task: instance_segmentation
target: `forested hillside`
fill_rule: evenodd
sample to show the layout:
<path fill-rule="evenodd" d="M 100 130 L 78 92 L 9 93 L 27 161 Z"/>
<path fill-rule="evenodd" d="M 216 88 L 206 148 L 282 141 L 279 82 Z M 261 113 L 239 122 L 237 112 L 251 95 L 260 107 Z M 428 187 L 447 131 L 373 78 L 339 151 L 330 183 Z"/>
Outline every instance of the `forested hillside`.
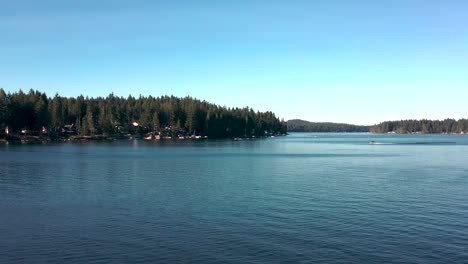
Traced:
<path fill-rule="evenodd" d="M 320 122 L 312 122 L 296 119 L 287 121 L 287 127 L 289 132 L 369 132 L 369 127 L 365 126 L 361 126 L 346 124 L 336 123 L 324 122 L 326 123 Z"/>
<path fill-rule="evenodd" d="M 60 136 L 63 132 L 81 135 L 112 135 L 131 131 L 141 133 L 165 134 L 169 136 L 186 135 L 201 135 L 216 138 L 243 137 L 273 135 L 286 133 L 286 124 L 282 122 L 271 112 L 256 112 L 250 108 L 227 108 L 189 97 L 180 98 L 172 96 L 148 97 L 142 96 L 138 97 L 128 96 L 127 98 L 110 95 L 106 97 L 91 98 L 80 96 L 73 98 L 62 97 L 57 94 L 51 98 L 44 93 L 32 90 L 27 93 L 20 91 L 12 94 L 0 89 L 0 135 L 5 136 L 7 127 L 9 134 L 32 133 L 53 133 Z"/>
<path fill-rule="evenodd" d="M 456 119 L 447 119 L 443 120 L 411 120 L 389 121 L 384 122 L 370 127 L 370 131 L 374 133 L 385 133 L 392 132 L 404 134 L 407 133 L 420 133 L 424 134 L 437 133 L 455 133 L 468 132 L 468 120 L 466 119 L 454 120 Z"/>

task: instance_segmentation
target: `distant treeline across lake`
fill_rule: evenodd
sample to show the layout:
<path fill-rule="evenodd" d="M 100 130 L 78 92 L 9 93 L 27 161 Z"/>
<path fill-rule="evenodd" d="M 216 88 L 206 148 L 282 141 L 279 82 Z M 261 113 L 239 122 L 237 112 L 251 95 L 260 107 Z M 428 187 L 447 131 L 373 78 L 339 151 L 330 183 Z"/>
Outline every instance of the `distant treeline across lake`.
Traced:
<path fill-rule="evenodd" d="M 360 132 L 383 133 L 387 133 L 410 134 L 414 133 L 421 134 L 464 134 L 468 133 L 468 120 L 464 119 L 454 120 L 456 119 L 434 120 L 411 120 L 389 121 L 370 126 L 363 126 L 348 124 L 324 122 L 310 122 L 296 119 L 287 121 L 287 127 L 289 132 L 336 132 Z"/>
<path fill-rule="evenodd" d="M 82 96 L 74 97 L 63 97 L 57 94 L 53 97 L 49 97 L 44 93 L 32 90 L 27 93 L 21 91 L 13 93 L 7 93 L 0 88 L 0 138 L 12 137 L 16 135 L 46 136 L 58 138 L 66 136 L 89 136 L 102 135 L 106 136 L 136 134 L 143 136 L 179 137 L 188 136 L 200 136 L 212 138 L 259 137 L 286 134 L 286 123 L 281 121 L 272 111 L 263 112 L 255 111 L 251 108 L 230 108 L 213 104 L 190 97 L 179 98 L 174 96 L 160 96 L 119 97 L 111 94 L 106 97 L 91 98 Z"/>
<path fill-rule="evenodd" d="M 90 138 L 102 138 L 128 135 L 150 138 L 182 138 L 186 137 L 203 138 L 246 138 L 282 135 L 291 132 L 359 132 L 408 134 L 413 133 L 429 134 L 434 133 L 453 133 L 464 134 L 468 132 L 468 119 L 422 120 L 387 121 L 371 126 L 365 126 L 326 122 L 312 122 L 296 119 L 285 122 L 277 117 L 272 111 L 263 112 L 255 111 L 251 108 L 230 108 L 206 102 L 190 97 L 179 98 L 174 96 L 159 96 L 119 97 L 111 94 L 106 97 L 91 98 L 82 96 L 74 97 L 63 97 L 57 94 L 53 97 L 49 97 L 44 93 L 32 90 L 27 93 L 20 91 L 13 93 L 7 93 L 0 87 L 0 139 L 6 139 L 15 140 L 21 137 L 39 137 L 45 139 L 59 139 L 73 137 Z"/>
<path fill-rule="evenodd" d="M 296 119 L 287 121 L 288 132 L 318 132 L 322 133 L 331 132 L 335 133 L 344 132 L 369 132 L 369 126 L 362 126 L 347 124 L 338 123 L 324 122 L 312 122 Z"/>
<path fill-rule="evenodd" d="M 370 127 L 370 132 L 377 133 L 384 133 L 393 132 L 401 134 L 417 133 L 426 134 L 450 134 L 454 133 L 459 134 L 464 134 L 468 132 L 468 119 L 461 119 L 457 120 L 453 119 L 437 120 L 427 120 L 411 120 L 389 121 L 384 122 Z"/>

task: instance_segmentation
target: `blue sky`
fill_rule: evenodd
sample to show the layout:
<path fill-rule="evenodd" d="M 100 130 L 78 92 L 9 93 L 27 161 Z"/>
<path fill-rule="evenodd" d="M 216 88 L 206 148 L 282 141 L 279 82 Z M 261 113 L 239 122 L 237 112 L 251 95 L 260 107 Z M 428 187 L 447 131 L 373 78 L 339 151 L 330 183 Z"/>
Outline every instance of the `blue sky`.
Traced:
<path fill-rule="evenodd" d="M 34 1 L 0 1 L 0 87 L 11 92 L 33 88 L 53 96 L 56 92 L 64 96 L 105 96 L 112 92 L 117 96 L 162 95 L 191 96 L 217 104 L 235 107 L 249 106 L 257 110 L 271 110 L 284 119 L 300 118 L 306 120 L 372 124 L 387 120 L 418 118 L 442 119 L 468 117 L 468 1 L 400 0 L 377 1 L 333 0 L 314 1 L 302 0 L 172 1 L 91 1 L 87 0 L 75 1 L 52 0 Z"/>

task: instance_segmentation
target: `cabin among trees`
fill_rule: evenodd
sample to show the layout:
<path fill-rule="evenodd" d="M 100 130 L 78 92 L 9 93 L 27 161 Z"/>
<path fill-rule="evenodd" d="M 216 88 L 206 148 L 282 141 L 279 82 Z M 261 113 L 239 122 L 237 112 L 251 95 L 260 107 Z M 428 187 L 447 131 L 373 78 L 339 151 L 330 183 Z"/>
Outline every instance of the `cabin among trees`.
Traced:
<path fill-rule="evenodd" d="M 7 93 L 0 88 L 0 136 L 6 137 L 5 130 L 8 126 L 9 135 L 19 135 L 24 130 L 38 135 L 45 130 L 52 139 L 73 136 L 91 136 L 100 135 L 108 137 L 116 135 L 137 134 L 142 135 L 149 134 L 175 137 L 182 136 L 206 136 L 212 138 L 260 137 L 287 133 L 285 121 L 281 121 L 271 112 L 256 112 L 250 108 L 227 108 L 189 97 L 180 98 L 172 96 L 149 97 L 141 96 L 137 98 L 131 96 L 125 97 L 118 97 L 111 94 L 106 97 L 91 98 L 82 96 L 74 98 L 61 97 L 57 94 L 50 99 L 46 94 L 31 89 L 27 94 L 22 91 L 11 93 Z"/>

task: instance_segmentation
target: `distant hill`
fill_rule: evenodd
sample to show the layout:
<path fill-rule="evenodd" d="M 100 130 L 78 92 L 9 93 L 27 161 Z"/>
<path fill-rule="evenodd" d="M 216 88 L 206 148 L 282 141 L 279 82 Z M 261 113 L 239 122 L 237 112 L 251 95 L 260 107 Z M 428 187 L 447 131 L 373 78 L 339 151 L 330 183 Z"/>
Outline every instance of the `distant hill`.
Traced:
<path fill-rule="evenodd" d="M 369 126 L 360 126 L 356 125 L 339 123 L 323 122 L 311 122 L 303 120 L 298 119 L 295 119 L 287 121 L 287 126 L 288 132 L 369 132 Z"/>

